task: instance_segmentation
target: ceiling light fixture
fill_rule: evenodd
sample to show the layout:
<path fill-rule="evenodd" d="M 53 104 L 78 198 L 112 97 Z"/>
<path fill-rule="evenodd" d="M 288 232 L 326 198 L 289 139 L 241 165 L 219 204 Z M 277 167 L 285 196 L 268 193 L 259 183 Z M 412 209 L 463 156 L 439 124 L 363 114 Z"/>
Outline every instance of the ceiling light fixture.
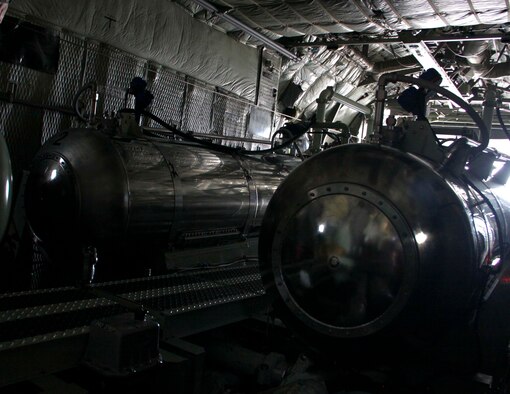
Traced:
<path fill-rule="evenodd" d="M 228 22 L 242 31 L 252 36 L 261 42 L 266 46 L 276 51 L 286 57 L 294 61 L 298 61 L 300 58 L 279 44 L 238 20 L 216 6 L 204 0 L 192 0 L 196 3 L 200 5 L 205 9 L 215 14 L 219 18 Z"/>

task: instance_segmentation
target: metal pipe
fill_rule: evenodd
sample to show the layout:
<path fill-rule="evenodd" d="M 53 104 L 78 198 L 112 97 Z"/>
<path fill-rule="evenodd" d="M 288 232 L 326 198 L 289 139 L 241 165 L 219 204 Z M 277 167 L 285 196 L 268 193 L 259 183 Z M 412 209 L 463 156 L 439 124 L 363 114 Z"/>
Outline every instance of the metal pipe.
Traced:
<path fill-rule="evenodd" d="M 495 34 L 480 34 L 474 35 L 456 36 L 452 37 L 445 35 L 440 35 L 424 36 L 420 41 L 429 42 L 449 42 L 470 41 L 474 41 L 497 40 L 501 40 L 505 35 L 501 33 L 497 33 Z"/>
<path fill-rule="evenodd" d="M 357 102 L 337 93 L 335 93 L 332 98 L 336 101 L 351 109 L 355 110 L 366 115 L 370 115 L 373 111 L 368 107 Z"/>
<path fill-rule="evenodd" d="M 485 99 L 483 103 L 483 107 L 482 118 L 487 128 L 489 133 L 491 132 L 493 116 L 496 105 L 496 92 L 494 86 L 489 85 L 485 95 Z"/>
<path fill-rule="evenodd" d="M 274 50 L 288 58 L 294 61 L 298 61 L 299 59 L 297 56 L 282 46 L 235 18 L 222 11 L 216 6 L 204 0 L 192 0 L 201 6 L 205 9 L 215 14 L 218 18 L 223 19 L 244 32 L 249 34 L 257 39 L 268 47 Z"/>
<path fill-rule="evenodd" d="M 388 38 L 384 37 L 379 38 L 343 39 L 327 41 L 323 40 L 305 43 L 306 42 L 288 44 L 287 47 L 291 48 L 296 47 L 318 47 L 323 46 L 334 47 L 335 45 L 344 46 L 374 44 L 408 43 L 417 43 L 421 41 L 428 42 L 448 42 L 471 41 L 498 40 L 503 39 L 503 34 L 499 33 L 500 34 L 483 34 L 459 36 L 437 35 L 426 35 L 421 34 L 416 36 L 409 35 L 409 37 L 403 34 L 398 37 L 392 37 Z"/>
<path fill-rule="evenodd" d="M 328 41 L 322 40 L 313 42 L 305 43 L 296 43 L 288 44 L 287 47 L 314 47 L 327 46 L 331 47 L 337 45 L 356 45 L 375 44 L 379 44 L 398 43 L 403 41 L 400 38 L 396 37 L 394 38 L 374 38 L 372 39 L 368 38 L 364 39 L 338 40 Z"/>
<path fill-rule="evenodd" d="M 332 100 L 344 105 L 347 107 L 362 113 L 369 116 L 372 112 L 370 108 L 351 99 L 343 95 L 334 92 L 333 86 L 329 86 L 321 92 L 317 101 L 318 104 L 316 121 L 319 123 L 325 122 L 325 106 Z"/>
<path fill-rule="evenodd" d="M 404 57 L 388 60 L 375 63 L 370 71 L 376 74 L 388 73 L 397 71 L 404 70 L 414 67 L 419 66 L 419 64 L 414 55 Z"/>
<path fill-rule="evenodd" d="M 326 107 L 329 102 L 333 100 L 343 105 L 366 115 L 370 115 L 372 112 L 370 108 L 335 92 L 332 86 L 329 86 L 320 93 L 319 97 L 316 101 L 318 105 L 316 115 L 316 123 L 314 126 L 314 131 L 320 131 L 322 128 L 327 127 L 334 128 L 333 124 L 327 124 L 325 119 L 326 115 Z M 311 149 L 310 147 L 311 152 L 319 152 L 323 137 L 323 133 L 314 133 Z M 340 122 L 337 127 L 348 130 L 347 126 Z"/>
<path fill-rule="evenodd" d="M 384 107 L 387 95 L 385 88 L 386 84 L 386 80 L 385 76 L 391 74 L 385 74 L 378 80 L 378 86 L 376 92 L 376 102 L 373 120 L 374 125 L 372 129 L 373 133 L 376 134 L 381 135 L 383 123 L 384 111 Z"/>
<path fill-rule="evenodd" d="M 489 43 L 487 40 L 482 42 L 468 42 L 464 47 L 462 54 L 456 54 L 457 61 L 463 62 L 472 69 L 475 78 L 480 78 L 487 79 L 498 78 L 510 75 L 510 62 L 491 64 L 490 58 Z"/>
<path fill-rule="evenodd" d="M 334 91 L 332 86 L 329 86 L 320 93 L 319 98 L 315 101 L 317 102 L 316 121 L 318 123 L 325 123 L 325 117 L 326 107 L 334 95 Z M 318 131 L 318 133 L 314 134 L 310 150 L 314 153 L 318 152 L 320 150 L 320 146 L 322 142 L 323 134 L 319 132 L 323 129 L 320 127 L 314 127 L 314 131 Z"/>

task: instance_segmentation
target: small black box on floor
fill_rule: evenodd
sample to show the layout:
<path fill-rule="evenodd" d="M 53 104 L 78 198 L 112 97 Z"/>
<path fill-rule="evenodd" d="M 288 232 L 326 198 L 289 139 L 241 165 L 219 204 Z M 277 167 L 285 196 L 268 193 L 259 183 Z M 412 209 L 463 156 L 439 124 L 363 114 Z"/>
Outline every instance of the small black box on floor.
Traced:
<path fill-rule="evenodd" d="M 142 320 L 136 319 L 132 312 L 120 315 L 114 316 L 95 321 L 91 324 L 89 340 L 84 359 L 85 364 L 103 375 L 112 376 L 125 376 L 149 369 L 162 363 L 159 348 L 159 324 L 147 318 Z"/>

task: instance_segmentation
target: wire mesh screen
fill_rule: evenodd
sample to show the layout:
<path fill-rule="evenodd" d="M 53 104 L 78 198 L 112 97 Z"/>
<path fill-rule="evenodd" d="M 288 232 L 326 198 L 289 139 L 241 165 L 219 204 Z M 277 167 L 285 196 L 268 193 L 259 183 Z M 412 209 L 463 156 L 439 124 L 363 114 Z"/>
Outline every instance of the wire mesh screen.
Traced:
<path fill-rule="evenodd" d="M 159 68 L 154 71 L 150 82 L 149 88 L 154 96 L 154 101 L 150 108 L 150 112 L 161 118 L 166 122 L 180 128 L 183 115 L 184 101 L 184 96 L 186 89 L 186 85 L 185 78 L 166 68 Z M 159 124 L 151 120 L 149 124 L 150 127 L 159 127 Z"/>
<path fill-rule="evenodd" d="M 53 79 L 47 103 L 48 104 L 55 107 L 70 107 L 74 96 L 81 85 L 81 73 L 77 72 L 82 66 L 85 44 L 83 40 L 63 32 L 61 37 L 60 58 L 57 73 Z M 43 121 L 42 137 L 41 142 L 43 144 L 50 138 L 62 130 L 73 126 L 73 117 L 69 115 L 65 115 L 56 111 L 45 111 Z"/>
<path fill-rule="evenodd" d="M 136 76 L 146 78 L 146 68 L 147 62 L 144 60 L 109 46 L 93 42 L 88 42 L 86 49 L 86 57 L 84 75 L 84 83 L 96 81 L 100 95 L 97 105 L 98 114 L 108 113 L 109 114 L 123 108 L 126 97 L 126 89 L 129 88 L 130 81 Z M 134 105 L 134 98 L 129 95 L 127 103 L 129 107 Z"/>
<path fill-rule="evenodd" d="M 131 81 L 134 77 L 146 78 L 146 61 L 126 53 L 114 48 L 109 48 L 108 59 L 108 67 L 107 71 L 103 97 L 104 101 L 104 106 L 103 110 L 107 113 L 115 112 L 123 108 L 126 96 L 126 90 L 129 86 Z M 134 106 L 134 97 L 129 95 L 127 103 L 130 108 Z"/>
<path fill-rule="evenodd" d="M 188 85 L 187 83 L 186 95 L 182 125 L 181 127 L 183 131 L 209 134 L 212 129 L 212 124 L 211 120 L 214 97 L 214 91 L 209 88 L 204 84 L 190 78 Z"/>
<path fill-rule="evenodd" d="M 66 129 L 76 126 L 76 121 L 73 116 L 67 115 L 53 111 L 44 111 L 42 129 L 42 143 L 44 144 L 47 140 L 55 135 L 59 132 Z"/>
<path fill-rule="evenodd" d="M 85 47 L 85 51 L 84 70 L 82 70 L 83 78 L 83 83 L 87 83 L 93 81 L 97 82 L 98 85 L 104 85 L 106 81 L 107 63 L 108 48 L 104 45 L 94 42 L 85 41 L 84 45 Z"/>
<path fill-rule="evenodd" d="M 1 63 L 0 72 L 2 75 L 1 81 L 3 86 L 14 93 L 17 98 L 23 100 L 29 100 L 40 103 L 46 103 L 54 76 L 15 64 Z"/>
<path fill-rule="evenodd" d="M 224 135 L 225 112 L 226 112 L 228 97 L 223 94 L 216 93 L 214 96 L 212 111 L 212 133 L 210 134 Z"/>
<path fill-rule="evenodd" d="M 72 101 L 74 95 L 80 87 L 82 83 L 79 70 L 81 70 L 84 51 L 84 41 L 68 34 L 62 33 L 60 51 L 60 56 L 57 73 L 54 78 L 49 97 L 48 103 L 57 106 L 69 106 Z"/>
<path fill-rule="evenodd" d="M 223 134 L 228 136 L 245 137 L 246 135 L 246 119 L 248 112 L 250 108 L 248 104 L 237 99 L 230 97 L 227 100 L 226 108 L 224 114 L 223 130 Z"/>
<path fill-rule="evenodd" d="M 222 92 L 216 92 L 214 98 L 212 117 L 212 134 L 216 134 L 229 137 L 244 138 L 246 137 L 246 122 L 247 116 L 251 108 L 250 104 L 235 97 L 233 97 Z M 223 144 L 231 146 L 243 146 L 242 141 L 232 142 L 234 141 L 224 140 Z"/>

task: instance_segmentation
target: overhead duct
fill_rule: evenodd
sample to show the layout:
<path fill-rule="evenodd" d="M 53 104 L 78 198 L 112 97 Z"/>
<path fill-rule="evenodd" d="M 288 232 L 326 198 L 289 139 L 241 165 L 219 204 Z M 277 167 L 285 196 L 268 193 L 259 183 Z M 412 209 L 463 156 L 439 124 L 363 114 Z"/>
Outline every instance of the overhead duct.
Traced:
<path fill-rule="evenodd" d="M 353 100 L 352 100 L 345 96 L 334 92 L 333 86 L 329 86 L 321 92 L 320 96 L 317 100 L 318 105 L 317 114 L 317 122 L 324 122 L 325 110 L 326 104 L 333 100 L 347 107 L 369 116 L 373 112 L 370 108 Z"/>
<path fill-rule="evenodd" d="M 375 63 L 371 71 L 372 73 L 377 74 L 381 74 L 399 71 L 415 67 L 420 65 L 414 56 L 410 55 L 405 57 L 388 60 Z"/>
<path fill-rule="evenodd" d="M 465 43 L 462 51 L 460 54 L 450 47 L 449 48 L 455 53 L 456 57 L 460 64 L 470 67 L 474 78 L 481 78 L 488 79 L 499 78 L 507 76 L 510 76 L 510 62 L 506 62 L 495 64 L 490 64 L 490 58 L 489 41 L 471 41 Z"/>
<path fill-rule="evenodd" d="M 201 6 L 208 11 L 211 12 L 219 18 L 228 22 L 245 33 L 249 34 L 261 42 L 267 47 L 276 51 L 282 55 L 294 61 L 298 61 L 300 59 L 297 56 L 279 44 L 244 23 L 233 17 L 223 10 L 214 4 L 204 0 L 192 0 Z"/>
<path fill-rule="evenodd" d="M 400 58 L 382 61 L 374 63 L 368 57 L 358 50 L 344 45 L 341 49 L 344 51 L 346 55 L 351 57 L 369 72 L 377 75 L 386 73 L 400 71 L 420 65 L 413 55 Z"/>

